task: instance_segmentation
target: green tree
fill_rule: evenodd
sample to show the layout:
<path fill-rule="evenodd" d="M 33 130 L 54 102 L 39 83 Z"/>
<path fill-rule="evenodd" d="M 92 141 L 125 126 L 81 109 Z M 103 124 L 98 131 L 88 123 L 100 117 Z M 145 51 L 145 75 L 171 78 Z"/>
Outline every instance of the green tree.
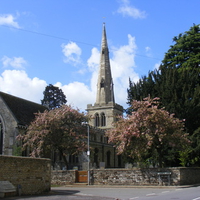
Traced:
<path fill-rule="evenodd" d="M 159 75 L 161 80 L 159 96 L 161 99 L 162 103 L 166 108 L 169 112 L 174 112 L 177 117 L 181 119 L 186 119 L 186 127 L 188 132 L 192 135 L 199 126 L 200 110 L 199 93 L 200 95 L 200 51 L 200 29 L 199 25 L 195 25 L 189 29 L 191 30 L 185 32 L 185 33 L 173 38 L 175 44 L 170 47 L 164 58 L 160 67 L 160 73 Z"/>
<path fill-rule="evenodd" d="M 180 151 L 188 145 L 189 145 L 189 141 L 187 135 L 184 131 L 184 125 L 182 121 L 176 118 L 171 114 L 162 108 L 160 110 L 158 107 L 159 105 L 158 98 L 151 99 L 150 96 L 142 101 L 138 101 L 134 100 L 132 103 L 132 113 L 125 118 L 120 118 L 115 124 L 113 129 L 108 130 L 106 134 L 109 138 L 109 142 L 114 143 L 119 154 L 123 154 L 128 157 L 129 162 L 131 160 L 134 162 L 146 162 L 146 160 L 151 160 L 151 164 L 156 165 L 160 167 L 164 167 L 167 163 L 172 162 L 178 153 Z"/>
<path fill-rule="evenodd" d="M 52 85 L 52 84 L 48 84 L 50 85 L 46 86 L 44 93 L 43 91 L 44 96 L 43 100 L 41 100 L 42 105 L 46 106 L 50 109 L 52 109 L 60 107 L 62 105 L 66 104 L 67 100 L 66 101 L 66 97 L 61 89 L 58 89 L 60 88 Z"/>
<path fill-rule="evenodd" d="M 143 76 L 137 83 L 133 83 L 129 78 L 129 89 L 127 89 L 128 97 L 127 102 L 130 107 L 125 111 L 130 114 L 132 112 L 131 108 L 133 99 L 134 100 L 142 100 L 146 97 L 150 95 L 153 97 L 157 97 L 158 95 L 157 84 L 156 84 L 158 80 L 156 79 L 158 78 L 157 73 L 158 73 L 156 69 L 155 71 L 150 71 L 148 74 L 148 76 Z"/>
<path fill-rule="evenodd" d="M 87 117 L 82 113 L 80 113 L 78 109 L 74 109 L 70 106 L 64 105 L 49 111 L 45 110 L 44 113 L 37 113 L 34 121 L 30 125 L 27 130 L 26 134 L 20 135 L 17 138 L 22 141 L 23 145 L 23 149 L 29 148 L 31 152 L 30 151 L 30 156 L 35 157 L 43 157 L 46 152 L 53 151 L 58 151 L 60 154 L 67 167 L 68 163 L 67 162 L 66 155 L 74 154 L 82 151 L 86 149 L 86 144 L 85 140 L 86 134 L 86 129 L 82 126 L 82 122 L 87 120 Z"/>
<path fill-rule="evenodd" d="M 200 90 L 200 25 L 195 25 L 190 28 L 191 29 L 183 34 L 179 34 L 179 36 L 173 38 L 174 45 L 171 45 L 162 62 L 158 70 L 153 71 L 149 72 L 148 76 L 140 79 L 138 83 L 133 83 L 130 81 L 128 92 L 128 103 L 130 107 L 132 100 L 141 100 L 149 95 L 153 98 L 154 97 L 160 97 L 161 105 L 167 109 L 170 113 L 174 113 L 177 118 L 182 119 L 186 119 L 185 124 L 187 132 L 191 135 L 193 134 L 195 130 L 199 128 L 200 110 L 200 102 L 199 100 Z"/>

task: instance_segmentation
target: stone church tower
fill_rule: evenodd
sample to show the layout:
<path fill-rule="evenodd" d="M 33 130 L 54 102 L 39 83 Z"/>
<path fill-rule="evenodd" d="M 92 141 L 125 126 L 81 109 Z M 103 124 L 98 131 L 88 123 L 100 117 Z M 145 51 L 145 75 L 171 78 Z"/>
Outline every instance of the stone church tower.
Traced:
<path fill-rule="evenodd" d="M 106 33 L 105 24 L 103 24 L 102 40 L 101 44 L 100 61 L 99 73 L 98 75 L 97 88 L 96 101 L 93 107 L 92 104 L 88 104 L 87 107 L 88 115 L 92 117 L 89 123 L 92 127 L 93 126 L 103 129 L 108 129 L 113 127 L 112 123 L 116 120 L 116 116 L 121 115 L 122 115 L 123 111 L 123 107 L 122 106 L 115 103 L 114 92 L 113 87 L 113 83 L 110 65 L 109 54 Z"/>

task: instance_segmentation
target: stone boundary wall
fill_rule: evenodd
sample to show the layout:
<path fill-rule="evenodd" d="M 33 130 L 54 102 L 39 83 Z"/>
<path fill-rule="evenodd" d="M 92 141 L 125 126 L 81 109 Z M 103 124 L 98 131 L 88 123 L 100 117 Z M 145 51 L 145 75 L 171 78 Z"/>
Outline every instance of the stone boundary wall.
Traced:
<path fill-rule="evenodd" d="M 159 185 L 180 185 L 180 170 L 178 169 L 170 169 L 164 168 L 166 169 L 151 168 L 145 169 L 141 168 L 137 168 L 135 169 L 116 169 L 98 170 L 94 170 L 91 174 L 93 178 L 92 178 L 91 182 L 95 185 L 146 185 L 146 186 L 150 185 L 154 186 Z M 162 173 L 159 176 L 158 173 Z"/>
<path fill-rule="evenodd" d="M 50 159 L 42 159 L 26 157 L 4 156 L 0 155 L 0 181 L 8 181 L 11 183 L 18 189 L 20 188 L 20 193 L 24 195 L 41 194 L 39 193 L 50 191 L 51 183 L 51 163 Z"/>
<path fill-rule="evenodd" d="M 180 184 L 183 185 L 198 184 L 200 183 L 200 168 L 180 168 Z"/>
<path fill-rule="evenodd" d="M 51 184 L 54 185 L 66 185 L 76 183 L 76 170 L 54 170 L 53 172 L 52 170 L 51 180 Z"/>
<path fill-rule="evenodd" d="M 174 186 L 183 185 L 191 185 L 200 183 L 200 168 L 144 168 L 146 169 L 138 168 L 132 169 L 96 169 L 90 171 L 91 179 L 91 184 L 94 185 L 133 185 L 131 186 L 138 185 L 153 186 L 162 185 L 170 185 Z M 70 170 L 68 171 L 52 171 L 52 184 L 61 185 L 72 184 L 76 182 L 76 170 Z"/>

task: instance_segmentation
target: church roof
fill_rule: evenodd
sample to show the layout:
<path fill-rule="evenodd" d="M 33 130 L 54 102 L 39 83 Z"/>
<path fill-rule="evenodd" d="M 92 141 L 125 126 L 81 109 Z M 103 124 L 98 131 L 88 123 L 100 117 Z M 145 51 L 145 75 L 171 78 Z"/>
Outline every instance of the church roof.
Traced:
<path fill-rule="evenodd" d="M 6 104 L 8 108 L 12 113 L 16 120 L 19 126 L 20 125 L 25 126 L 30 124 L 33 120 L 35 117 L 35 113 L 40 112 L 44 112 L 47 108 L 44 106 L 27 100 L 10 95 L 2 92 L 0 92 L 0 96 L 3 100 L 5 104 Z"/>

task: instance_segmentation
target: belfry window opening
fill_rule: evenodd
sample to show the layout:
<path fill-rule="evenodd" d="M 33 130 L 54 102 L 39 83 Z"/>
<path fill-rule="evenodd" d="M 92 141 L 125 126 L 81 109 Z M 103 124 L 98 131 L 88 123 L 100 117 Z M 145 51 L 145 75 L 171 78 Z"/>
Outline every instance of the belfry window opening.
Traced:
<path fill-rule="evenodd" d="M 100 123 L 99 125 L 99 114 L 97 112 L 95 115 L 95 126 L 98 127 L 99 127 Z"/>
<path fill-rule="evenodd" d="M 100 87 L 103 88 L 105 84 L 105 82 L 103 78 L 101 80 Z"/>
<path fill-rule="evenodd" d="M 106 126 L 106 120 L 105 113 L 101 113 L 101 126 Z"/>
<path fill-rule="evenodd" d="M 97 112 L 95 115 L 95 120 L 94 118 L 95 122 L 94 120 L 94 125 L 97 127 L 101 126 L 104 127 L 106 126 L 106 118 L 105 113 L 101 113 L 99 117 L 99 115 Z"/>

